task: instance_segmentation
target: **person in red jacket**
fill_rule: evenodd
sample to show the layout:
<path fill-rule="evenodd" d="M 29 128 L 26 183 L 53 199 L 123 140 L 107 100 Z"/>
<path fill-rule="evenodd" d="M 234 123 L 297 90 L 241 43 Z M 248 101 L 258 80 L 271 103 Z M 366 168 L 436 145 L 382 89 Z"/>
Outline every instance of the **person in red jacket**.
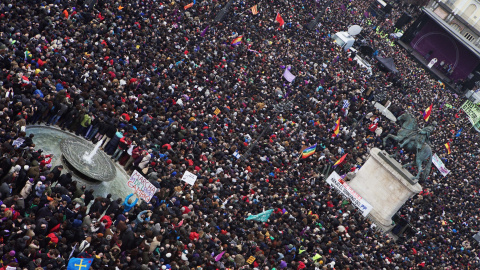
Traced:
<path fill-rule="evenodd" d="M 128 137 L 123 136 L 120 140 L 118 147 L 112 157 L 115 161 L 118 161 L 123 154 L 127 151 L 129 147 L 132 143 L 131 139 Z"/>
<path fill-rule="evenodd" d="M 193 229 L 189 236 L 189 238 L 191 241 L 195 241 L 199 240 L 199 234 L 194 230 Z"/>
<path fill-rule="evenodd" d="M 112 225 L 112 218 L 110 216 L 106 215 L 104 215 L 100 220 L 100 222 L 104 225 L 105 229 L 109 229 Z"/>
<path fill-rule="evenodd" d="M 125 170 L 128 170 L 131 165 L 135 159 L 137 159 L 142 151 L 143 150 L 139 147 L 141 146 L 138 146 L 134 148 L 133 147 L 132 154 L 129 159 L 124 166 Z"/>

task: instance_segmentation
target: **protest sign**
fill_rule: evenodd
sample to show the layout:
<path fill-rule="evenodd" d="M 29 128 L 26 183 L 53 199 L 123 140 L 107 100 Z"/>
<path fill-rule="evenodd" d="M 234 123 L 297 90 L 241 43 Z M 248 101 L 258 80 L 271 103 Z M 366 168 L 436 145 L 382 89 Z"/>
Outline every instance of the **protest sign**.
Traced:
<path fill-rule="evenodd" d="M 215 115 L 217 115 L 221 112 L 220 109 L 217 108 L 214 112 Z"/>
<path fill-rule="evenodd" d="M 334 171 L 326 180 L 327 183 L 341 193 L 345 197 L 350 200 L 352 204 L 358 208 L 362 213 L 365 218 L 373 208 L 371 205 L 352 189 L 349 185 L 345 183 L 343 179 Z"/>
<path fill-rule="evenodd" d="M 185 171 L 185 172 L 181 180 L 191 185 L 194 185 L 197 179 L 197 176 L 195 174 L 188 172 L 190 171 Z"/>
<path fill-rule="evenodd" d="M 285 68 L 284 74 L 283 75 L 287 81 L 291 82 L 297 77 L 293 75 L 288 69 L 289 68 Z"/>
<path fill-rule="evenodd" d="M 470 121 L 474 127 L 478 127 L 477 126 L 480 120 L 480 107 L 475 104 L 469 100 L 467 100 L 461 107 L 461 108 L 468 116 Z"/>
<path fill-rule="evenodd" d="M 137 171 L 135 170 L 132 174 L 130 178 L 127 183 L 127 186 L 137 191 L 137 194 L 139 197 L 147 202 L 149 202 L 154 194 L 157 192 L 157 188 L 153 185 L 144 177 Z"/>
<path fill-rule="evenodd" d="M 22 145 L 25 140 L 22 138 L 17 138 L 17 139 L 13 141 L 12 145 L 15 147 L 20 147 L 18 146 Z"/>
<path fill-rule="evenodd" d="M 432 162 L 437 168 L 443 176 L 445 176 L 451 171 L 447 169 L 444 164 L 441 160 L 437 155 L 438 154 L 434 154 L 432 157 Z"/>

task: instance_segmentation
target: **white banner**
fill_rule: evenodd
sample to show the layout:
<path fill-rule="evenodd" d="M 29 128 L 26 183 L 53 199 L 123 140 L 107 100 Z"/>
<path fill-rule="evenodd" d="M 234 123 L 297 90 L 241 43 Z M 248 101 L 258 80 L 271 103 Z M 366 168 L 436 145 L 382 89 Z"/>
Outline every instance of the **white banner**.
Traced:
<path fill-rule="evenodd" d="M 25 140 L 22 138 L 18 138 L 14 141 L 13 141 L 12 145 L 15 147 L 20 147 L 23 143 Z"/>
<path fill-rule="evenodd" d="M 139 197 L 147 202 L 149 202 L 154 194 L 157 192 L 157 188 L 153 185 L 144 177 L 137 171 L 135 170 L 132 174 L 130 178 L 127 183 L 127 186 L 137 191 L 137 194 Z"/>
<path fill-rule="evenodd" d="M 449 172 L 450 174 L 450 170 L 447 169 L 442 161 L 437 155 L 438 154 L 434 154 L 432 157 L 432 162 L 437 168 L 443 176 L 446 176 Z"/>
<path fill-rule="evenodd" d="M 185 171 L 185 172 L 181 180 L 191 185 L 194 185 L 197 179 L 197 176 L 195 174 L 188 172 L 190 171 Z"/>
<path fill-rule="evenodd" d="M 362 213 L 365 218 L 373 208 L 371 205 L 358 194 L 347 184 L 344 181 L 334 170 L 332 173 L 326 180 L 327 183 L 341 193 L 345 197 L 350 200 L 352 204 L 358 208 Z"/>

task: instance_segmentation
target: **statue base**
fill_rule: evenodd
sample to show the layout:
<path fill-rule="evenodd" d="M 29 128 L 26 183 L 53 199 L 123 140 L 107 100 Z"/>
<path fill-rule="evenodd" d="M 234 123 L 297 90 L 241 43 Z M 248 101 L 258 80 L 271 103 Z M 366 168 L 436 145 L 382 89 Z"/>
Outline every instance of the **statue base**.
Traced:
<path fill-rule="evenodd" d="M 377 148 L 373 148 L 370 152 L 370 156 L 356 175 L 348 184 L 356 192 L 366 200 L 373 208 L 367 218 L 371 219 L 383 232 L 389 232 L 393 227 L 392 217 L 404 204 L 410 198 L 422 191 L 422 187 L 415 181 L 412 181 L 413 176 L 406 170 L 402 168 L 402 165 L 392 158 L 389 157 L 388 153 Z"/>

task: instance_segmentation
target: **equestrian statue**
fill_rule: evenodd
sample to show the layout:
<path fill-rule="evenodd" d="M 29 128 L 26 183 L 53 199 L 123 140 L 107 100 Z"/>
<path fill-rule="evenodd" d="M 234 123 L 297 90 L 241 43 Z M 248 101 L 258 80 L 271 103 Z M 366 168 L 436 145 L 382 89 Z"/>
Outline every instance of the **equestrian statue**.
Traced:
<path fill-rule="evenodd" d="M 412 165 L 416 165 L 418 173 L 412 180 L 418 179 L 419 180 L 426 180 L 431 170 L 432 162 L 432 155 L 431 144 L 429 138 L 437 125 L 438 124 L 434 121 L 428 126 L 422 129 L 419 129 L 416 119 L 410 112 L 406 112 L 396 119 L 401 124 L 401 128 L 396 136 L 391 134 L 387 135 L 383 141 L 384 148 L 388 139 L 392 139 L 399 143 L 399 147 L 405 149 L 408 153 L 415 154 L 415 161 L 403 165 L 403 169 Z M 426 163 L 425 167 L 422 166 Z"/>

